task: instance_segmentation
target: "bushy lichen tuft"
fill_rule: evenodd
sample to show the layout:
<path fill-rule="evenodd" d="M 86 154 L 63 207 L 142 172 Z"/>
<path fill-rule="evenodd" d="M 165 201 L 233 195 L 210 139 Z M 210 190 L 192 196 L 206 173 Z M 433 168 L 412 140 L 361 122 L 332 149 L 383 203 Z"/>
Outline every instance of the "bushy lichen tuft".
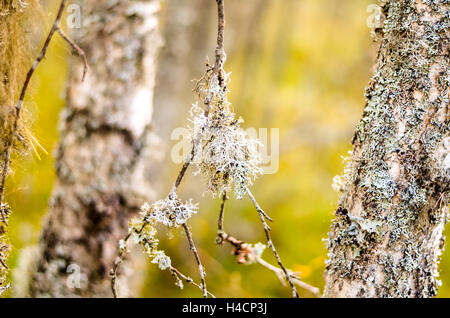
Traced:
<path fill-rule="evenodd" d="M 197 205 L 190 201 L 183 203 L 179 200 L 174 192 L 165 199 L 158 201 L 151 205 L 146 202 L 141 208 L 140 215 L 130 221 L 129 233 L 134 242 L 142 246 L 153 264 L 157 264 L 160 269 L 165 270 L 171 267 L 171 261 L 170 257 L 166 255 L 164 251 L 158 249 L 158 245 L 159 241 L 157 237 L 158 232 L 155 225 L 160 224 L 171 228 L 175 228 L 186 223 L 191 216 L 197 213 Z M 122 255 L 127 252 L 127 246 L 125 240 L 119 241 L 119 249 Z M 177 279 L 177 285 L 182 289 L 182 285 Z"/>
<path fill-rule="evenodd" d="M 215 80 L 208 80 L 202 83 L 213 83 L 200 85 L 196 89 L 203 98 L 210 98 L 210 111 L 206 114 L 198 104 L 194 104 L 191 111 L 191 121 L 193 125 L 191 129 L 192 142 L 195 146 L 195 162 L 198 168 L 197 172 L 206 178 L 208 183 L 208 188 L 211 194 L 218 195 L 230 191 L 233 184 L 235 196 L 240 199 L 244 196 L 246 187 L 251 185 L 254 180 L 262 171 L 260 166 L 262 159 L 259 150 L 261 146 L 259 141 L 250 137 L 240 126 L 243 121 L 232 112 L 230 104 L 227 99 L 228 90 L 222 91 Z M 211 97 L 203 97 L 207 93 Z"/>
<path fill-rule="evenodd" d="M 169 227 L 178 227 L 183 224 L 186 223 L 191 216 L 197 213 L 198 206 L 190 201 L 183 203 L 180 201 L 175 193 L 171 193 L 166 199 L 157 201 L 150 208 L 147 204 L 143 206 L 148 210 L 146 217 L 146 219 L 152 219 L 159 223 Z"/>

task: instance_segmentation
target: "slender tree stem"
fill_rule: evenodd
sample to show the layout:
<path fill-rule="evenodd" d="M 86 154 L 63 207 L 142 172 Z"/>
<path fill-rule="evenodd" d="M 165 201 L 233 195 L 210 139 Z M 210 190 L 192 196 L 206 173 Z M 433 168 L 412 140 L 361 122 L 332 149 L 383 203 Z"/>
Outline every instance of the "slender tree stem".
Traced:
<path fill-rule="evenodd" d="M 0 176 L 0 202 L 3 202 L 4 198 L 5 183 L 9 168 L 12 148 L 17 130 L 22 107 L 26 94 L 29 84 L 34 73 L 36 69 L 45 56 L 49 45 L 53 36 L 57 29 L 59 25 L 67 0 L 62 0 L 58 11 L 56 19 L 47 37 L 43 47 L 26 76 L 25 81 L 22 88 L 19 100 L 15 107 L 15 116 L 13 124 L 12 131 L 10 136 L 7 140 L 6 147 L 4 162 L 2 168 Z M 1 214 L 3 222 L 7 225 L 7 220 L 2 210 Z"/>
<path fill-rule="evenodd" d="M 70 39 L 60 27 L 58 27 L 58 32 L 63 39 L 71 46 L 82 59 L 84 64 L 84 68 L 82 78 L 82 82 L 84 82 L 87 73 L 89 68 L 87 58 L 85 53 L 74 41 Z"/>
<path fill-rule="evenodd" d="M 114 299 L 119 297 L 117 289 L 117 285 L 116 283 L 118 275 L 118 271 L 120 267 L 124 260 L 126 250 L 121 250 L 112 268 L 110 273 L 111 277 L 111 288 Z M 170 270 L 173 276 L 178 279 L 182 278 L 185 282 L 197 287 L 202 290 L 204 289 L 192 279 L 189 277 L 181 273 L 179 270 L 172 266 L 170 266 Z M 141 233 L 148 224 L 146 221 L 139 230 L 138 233 Z M 131 236 L 130 232 L 124 239 L 124 244 L 126 244 Z M 207 291 L 208 295 L 214 298 L 216 297 L 208 291 Z"/>
<path fill-rule="evenodd" d="M 223 77 L 223 66 L 225 62 L 224 41 L 225 18 L 224 9 L 224 0 L 216 0 L 218 9 L 218 25 L 217 44 L 215 52 L 216 57 L 214 66 L 211 70 L 207 70 L 213 72 L 211 80 L 211 84 L 214 80 L 216 76 L 219 81 L 219 85 L 224 91 L 226 87 Z M 182 167 L 172 188 L 171 193 L 175 193 L 180 185 L 184 177 L 187 170 L 194 159 L 201 135 L 201 132 L 198 137 L 197 135 L 194 139 L 191 151 L 187 157 Z M 206 108 L 204 113 L 207 118 L 210 111 L 210 104 L 212 100 L 213 94 L 211 90 L 208 95 L 204 101 Z"/>
<path fill-rule="evenodd" d="M 263 224 L 264 230 L 269 248 L 271 249 L 276 259 L 278 264 L 284 273 L 285 277 L 289 284 L 292 290 L 293 297 L 298 298 L 299 296 L 290 275 L 287 270 L 283 264 L 279 255 L 272 241 L 270 234 L 270 228 L 267 223 L 265 219 L 271 220 L 260 207 L 256 200 L 252 194 L 248 187 L 246 187 L 246 191 L 254 205 L 260 217 L 261 223 Z"/>
<path fill-rule="evenodd" d="M 273 222 L 273 219 L 266 214 L 262 208 L 261 208 L 256 200 L 248 187 L 246 187 L 246 191 L 248 195 L 255 207 L 259 214 L 263 216 L 263 217 L 269 221 Z M 271 229 L 267 226 L 269 230 Z"/>
<path fill-rule="evenodd" d="M 7 265 L 5 264 L 7 263 L 4 263 L 3 259 L 0 258 L 0 263 L 5 269 L 9 269 Z"/>
<path fill-rule="evenodd" d="M 177 269 L 171 266 L 170 269 L 172 275 L 178 279 L 182 279 L 187 283 L 191 284 L 202 290 L 203 290 L 202 286 L 201 286 L 198 284 L 191 278 L 183 274 Z M 213 298 L 216 298 L 213 294 L 208 291 L 207 293 Z"/>
<path fill-rule="evenodd" d="M 321 292 L 320 294 L 320 289 L 304 282 L 297 276 L 292 273 L 288 273 L 293 282 L 294 283 L 300 287 L 306 290 L 307 290 L 319 298 L 322 297 Z M 257 257 L 256 261 L 261 265 L 268 269 L 272 271 L 279 277 L 280 281 L 284 283 L 284 273 L 281 269 L 274 266 L 259 257 Z"/>
<path fill-rule="evenodd" d="M 206 287 L 204 266 L 203 268 L 199 255 L 197 251 L 189 229 L 186 223 L 182 225 L 186 233 L 190 247 L 190 248 L 194 255 L 198 266 L 201 278 L 201 284 L 203 292 L 203 297 L 207 299 L 208 293 Z"/>
<path fill-rule="evenodd" d="M 219 232 L 223 231 L 224 223 L 224 219 L 225 205 L 227 198 L 227 194 L 228 193 L 224 192 L 222 197 L 222 201 L 219 215 L 218 224 L 218 230 Z"/>
<path fill-rule="evenodd" d="M 56 18 L 40 52 L 27 74 L 22 88 L 19 100 L 15 107 L 15 115 L 11 134 L 7 141 L 4 161 L 0 175 L 0 202 L 4 201 L 5 185 L 6 179 L 8 172 L 11 158 L 11 154 L 15 136 L 17 132 L 22 108 L 29 85 L 34 74 L 41 61 L 45 58 L 47 51 L 54 34 L 58 31 L 61 35 L 72 47 L 76 49 L 79 55 L 83 57 L 85 64 L 85 74 L 87 70 L 87 61 L 86 56 L 82 50 L 61 31 L 60 24 L 61 20 L 67 1 L 68 0 L 62 0 L 60 4 Z M 2 209 L 1 211 L 1 216 L 4 223 L 7 224 L 7 220 Z"/>
<path fill-rule="evenodd" d="M 124 250 L 120 250 L 119 254 L 115 262 L 114 263 L 110 273 L 111 277 L 111 287 L 113 295 L 114 298 L 118 298 L 118 294 L 116 286 L 117 274 L 120 266 L 123 261 L 125 255 L 125 251 Z M 131 235 L 131 233 L 129 233 L 124 240 L 125 245 L 129 239 Z M 141 230 L 142 231 L 145 226 L 146 225 L 144 225 Z"/>

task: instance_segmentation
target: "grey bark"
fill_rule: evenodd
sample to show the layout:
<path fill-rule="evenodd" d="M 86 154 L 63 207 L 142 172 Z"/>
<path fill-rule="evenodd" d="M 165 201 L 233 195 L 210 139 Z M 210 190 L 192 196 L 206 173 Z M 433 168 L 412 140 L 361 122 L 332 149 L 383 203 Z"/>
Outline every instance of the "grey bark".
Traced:
<path fill-rule="evenodd" d="M 450 13 L 448 0 L 391 0 L 383 5 L 384 27 L 378 30 L 382 39 L 374 74 L 366 93 L 366 106 L 353 140 L 354 149 L 346 169 L 343 193 L 329 234 L 325 297 L 430 297 L 436 295 L 439 284 L 438 275 L 438 262 L 444 246 L 444 226 L 447 221 L 450 183 L 449 88 L 449 21 Z"/>
<path fill-rule="evenodd" d="M 82 28 L 74 31 L 74 39 L 87 54 L 90 66 L 85 82 L 80 81 L 83 70 L 82 62 L 76 56 L 71 59 L 72 66 L 67 91 L 67 106 L 62 112 L 60 121 L 61 141 L 56 153 L 57 181 L 53 192 L 40 242 L 36 266 L 37 272 L 32 276 L 30 284 L 30 295 L 36 297 L 88 297 L 111 296 L 109 271 L 117 254 L 118 243 L 127 233 L 128 221 L 137 211 L 142 203 L 151 199 L 152 187 L 147 177 L 153 158 L 159 154 L 154 146 L 156 138 L 151 131 L 152 105 L 156 58 L 160 42 L 158 27 L 159 0 L 121 1 L 96 0 L 82 2 Z M 139 291 L 131 278 L 133 271 L 124 266 L 119 286 L 121 296 L 131 296 Z"/>

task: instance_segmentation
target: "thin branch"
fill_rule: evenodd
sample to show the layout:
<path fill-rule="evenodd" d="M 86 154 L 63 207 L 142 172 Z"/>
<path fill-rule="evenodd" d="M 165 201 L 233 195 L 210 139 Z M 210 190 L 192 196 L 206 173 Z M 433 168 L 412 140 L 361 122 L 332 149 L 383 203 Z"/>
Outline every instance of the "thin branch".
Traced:
<path fill-rule="evenodd" d="M 224 215 L 224 211 L 225 205 L 227 198 L 227 194 L 228 193 L 224 192 L 222 197 L 222 201 L 219 215 L 218 222 L 218 230 L 220 233 L 223 229 Z"/>
<path fill-rule="evenodd" d="M 211 80 L 214 81 L 216 76 L 220 87 L 224 92 L 226 89 L 226 85 L 224 77 L 224 72 L 223 68 L 226 58 L 224 47 L 224 39 L 225 21 L 224 4 L 224 0 L 216 0 L 218 12 L 218 23 L 217 44 L 215 52 L 215 62 L 213 70 L 213 74 Z M 213 94 L 211 91 L 205 101 L 206 108 L 205 115 L 208 116 L 210 109 L 210 105 L 212 100 Z"/>
<path fill-rule="evenodd" d="M 171 194 L 175 194 L 177 191 L 184 177 L 187 170 L 195 156 L 196 143 L 197 145 L 198 143 L 198 138 L 196 138 L 194 142 L 192 147 L 191 152 L 186 159 L 181 169 L 173 186 L 171 192 Z"/>
<path fill-rule="evenodd" d="M 169 268 L 172 274 L 175 278 L 184 280 L 185 282 L 193 285 L 202 290 L 203 290 L 202 286 L 201 286 L 198 284 L 191 278 L 183 274 L 178 270 L 172 266 Z M 208 296 L 209 294 L 212 298 L 216 298 L 213 294 L 208 291 L 207 290 Z"/>
<path fill-rule="evenodd" d="M 319 288 L 315 287 L 304 282 L 296 275 L 290 271 L 289 270 L 289 275 L 295 284 L 304 289 L 307 290 L 316 296 L 316 297 L 321 298 L 322 296 Z M 284 272 L 279 268 L 272 265 L 261 258 L 257 256 L 256 260 L 259 264 L 274 272 L 283 284 L 284 284 Z"/>
<path fill-rule="evenodd" d="M 11 137 L 7 139 L 4 161 L 0 175 L 0 202 L 3 202 L 4 198 L 5 183 L 9 168 L 13 143 L 18 127 L 21 111 L 29 85 L 34 74 L 41 61 L 45 58 L 48 48 L 55 32 L 60 31 L 60 23 L 67 1 L 68 0 L 62 0 L 60 4 L 56 18 L 52 27 L 37 58 L 36 59 L 27 74 L 22 88 L 19 100 L 15 107 L 15 116 L 12 129 Z M 81 54 L 82 50 L 72 41 L 66 37 L 62 37 L 73 46 L 71 47 L 76 47 L 80 50 L 77 50 L 80 55 L 84 57 L 85 62 L 87 66 L 86 58 L 84 52 Z M 2 209 L 1 215 L 3 222 L 7 224 L 6 218 Z"/>
<path fill-rule="evenodd" d="M 121 248 L 119 254 L 116 259 L 110 272 L 111 280 L 111 287 L 113 295 L 114 298 L 118 298 L 118 294 L 116 286 L 117 275 L 121 264 L 123 263 L 124 257 L 126 253 L 126 248 L 122 249 Z M 125 238 L 123 240 L 124 244 L 126 244 L 130 238 L 132 233 L 130 231 Z M 148 224 L 149 223 L 145 222 L 144 223 L 140 229 L 139 228 L 138 234 L 140 234 Z"/>
<path fill-rule="evenodd" d="M 72 40 L 68 37 L 60 27 L 58 27 L 58 31 L 60 35 L 76 52 L 82 59 L 84 64 L 84 68 L 82 78 L 82 82 L 84 82 L 86 75 L 89 69 L 87 58 L 85 52 Z"/>
<path fill-rule="evenodd" d="M 322 297 L 319 289 L 304 282 L 296 275 L 291 270 L 281 268 L 278 268 L 265 261 L 260 257 L 256 255 L 253 249 L 249 244 L 234 237 L 225 232 L 223 225 L 225 203 L 227 199 L 226 193 L 223 194 L 219 216 L 218 227 L 218 235 L 216 241 L 217 244 L 222 244 L 225 242 L 233 246 L 234 250 L 234 254 L 237 258 L 237 262 L 240 264 L 244 264 L 253 259 L 260 264 L 276 273 L 283 285 L 285 285 L 284 277 L 285 277 L 286 271 L 293 283 L 309 291 L 318 297 Z M 259 207 L 256 209 L 262 211 L 250 191 L 249 190 L 252 200 Z M 264 228 L 268 228 L 267 223 Z M 264 217 L 263 219 L 263 225 L 265 222 Z M 297 296 L 293 293 L 294 297 L 299 297 Z M 294 289 L 296 293 L 295 287 Z"/>
<path fill-rule="evenodd" d="M 271 222 L 273 222 L 273 219 L 266 214 L 259 205 L 248 187 L 246 185 L 246 191 L 251 200 L 259 214 L 263 216 L 266 219 Z M 266 223 L 267 228 L 270 230 L 270 228 L 269 228 Z"/>
<path fill-rule="evenodd" d="M 268 245 L 272 251 L 276 259 L 278 264 L 284 273 L 285 277 L 289 284 L 292 290 L 293 297 L 298 298 L 299 296 L 292 280 L 287 270 L 283 264 L 279 255 L 272 241 L 270 234 L 270 227 L 267 225 L 266 218 L 270 220 L 261 208 L 255 199 L 248 187 L 246 187 L 246 190 L 255 207 L 258 212 L 261 221 L 263 225 Z"/>
<path fill-rule="evenodd" d="M 250 246 L 250 244 L 244 242 L 230 235 L 222 230 L 218 233 L 222 243 L 224 242 L 228 243 L 233 246 L 234 250 L 234 254 L 237 258 L 237 262 L 240 264 L 244 264 L 249 262 L 249 260 L 253 259 L 261 265 L 274 272 L 280 280 L 285 287 L 285 274 L 282 269 L 272 265 L 260 257 L 256 255 L 254 251 Z M 307 290 L 316 296 L 321 297 L 319 288 L 315 287 L 304 282 L 296 275 L 291 270 L 287 269 L 290 278 L 292 279 L 293 283 L 306 290 Z"/>
<path fill-rule="evenodd" d="M 114 299 L 119 297 L 117 289 L 117 285 L 116 283 L 118 276 L 118 272 L 121 264 L 123 263 L 125 254 L 126 254 L 126 249 L 121 249 L 117 258 L 116 259 L 110 272 L 111 280 L 111 288 Z M 170 266 L 170 270 L 173 276 L 178 279 L 182 278 L 181 279 L 188 283 L 193 285 L 204 291 L 203 287 L 198 284 L 191 278 L 181 273 L 179 270 L 172 266 Z M 141 228 L 137 232 L 139 235 L 149 223 L 144 221 L 144 223 Z M 128 242 L 131 236 L 131 232 L 123 239 L 125 245 Z M 207 294 L 214 298 L 216 297 L 211 293 L 207 290 Z"/>
<path fill-rule="evenodd" d="M 9 269 L 9 268 L 3 260 L 1 256 L 0 259 L 0 263 L 5 269 Z"/>
<path fill-rule="evenodd" d="M 0 213 L 2 220 L 3 223 L 7 226 L 8 226 L 8 219 L 9 211 L 9 207 L 6 203 L 0 202 Z"/>
<path fill-rule="evenodd" d="M 216 55 L 216 59 L 214 67 L 208 69 L 207 73 L 211 71 L 214 72 L 212 73 L 210 87 L 217 76 L 219 82 L 219 86 L 222 90 L 226 90 L 226 84 L 224 80 L 223 72 L 223 66 L 225 62 L 224 41 L 225 16 L 224 11 L 224 5 L 223 0 L 216 0 L 218 9 L 218 25 L 217 44 L 215 53 Z M 196 150 L 200 140 L 201 134 L 200 132 L 198 137 L 197 135 L 194 139 L 191 151 L 187 157 L 182 167 L 172 188 L 171 193 L 176 193 L 177 190 L 183 179 L 188 168 L 195 157 Z M 205 117 L 208 117 L 210 110 L 210 105 L 214 94 L 212 89 L 207 96 L 204 101 L 206 108 L 204 113 Z"/>
<path fill-rule="evenodd" d="M 205 276 L 205 272 L 203 267 L 199 256 L 194 243 L 192 236 L 186 223 L 182 225 L 186 233 L 190 247 L 190 248 L 194 255 L 198 266 L 201 278 L 201 285 L 203 293 L 203 297 L 207 299 L 208 292 L 206 288 Z"/>
<path fill-rule="evenodd" d="M 224 90 L 226 89 L 223 77 L 223 66 L 225 59 L 225 53 L 223 48 L 224 38 L 224 33 L 225 21 L 223 0 L 216 0 L 218 8 L 218 31 L 216 53 L 216 59 L 211 80 L 211 85 L 216 75 L 219 80 L 219 85 Z M 170 192 L 170 196 L 175 195 L 184 177 L 187 170 L 194 159 L 196 152 L 203 130 L 199 135 L 194 138 L 192 148 L 182 167 Z M 206 297 L 208 293 L 206 288 L 205 273 L 199 256 L 196 250 L 191 234 L 187 225 L 183 224 L 190 246 L 190 248 L 193 252 L 198 265 L 201 277 L 202 283 L 203 296 Z M 210 91 L 204 102 L 206 108 L 204 113 L 207 118 L 210 110 L 210 104 L 214 93 Z"/>
<path fill-rule="evenodd" d="M 116 259 L 110 272 L 111 280 L 111 288 L 113 295 L 114 298 L 118 298 L 118 294 L 116 286 L 117 274 L 121 264 L 122 264 L 123 260 L 124 260 L 125 252 L 124 250 L 120 250 L 118 257 Z M 131 233 L 130 232 L 124 240 L 125 244 L 127 242 L 131 235 Z"/>

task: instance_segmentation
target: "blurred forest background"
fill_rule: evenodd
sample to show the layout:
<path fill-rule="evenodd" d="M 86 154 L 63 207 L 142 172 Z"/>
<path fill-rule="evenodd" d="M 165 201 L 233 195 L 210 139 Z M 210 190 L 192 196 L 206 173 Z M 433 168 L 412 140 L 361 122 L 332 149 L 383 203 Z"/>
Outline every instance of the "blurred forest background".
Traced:
<path fill-rule="evenodd" d="M 226 49 L 228 59 L 224 69 L 231 73 L 230 98 L 236 113 L 245 119 L 244 127 L 280 128 L 280 164 L 278 173 L 263 176 L 256 181 L 253 192 L 261 205 L 274 219 L 272 235 L 285 264 L 299 273 L 304 281 L 323 289 L 323 275 L 326 250 L 323 240 L 327 235 L 339 196 L 331 187 L 333 177 L 343 172 L 343 158 L 351 148 L 350 142 L 364 106 L 364 89 L 369 80 L 377 51 L 367 26 L 368 7 L 374 0 L 226 0 Z M 153 124 L 165 150 L 165 158 L 153 166 L 156 197 L 161 198 L 166 195 L 180 167 L 170 160 L 171 147 L 177 142 L 169 140 L 173 128 L 186 126 L 190 107 L 194 99 L 191 80 L 200 77 L 205 69 L 206 56 L 214 54 L 216 30 L 216 9 L 214 0 L 168 0 L 163 3 L 161 14 L 161 32 L 165 44 L 161 51 L 157 81 Z M 36 244 L 55 178 L 52 153 L 58 141 L 58 115 L 64 104 L 64 91 L 67 74 L 67 57 L 70 51 L 61 39 L 55 38 L 51 45 L 47 58 L 40 66 L 27 102 L 27 108 L 34 116 L 33 133 L 50 154 L 39 159 L 32 153 L 14 160 L 13 173 L 9 178 L 7 198 L 14 212 L 10 222 L 10 234 L 14 250 L 9 262 L 12 269 L 17 266 L 20 250 Z M 229 246 L 216 246 L 215 239 L 220 199 L 212 200 L 204 194 L 204 182 L 190 171 L 180 193 L 183 198 L 191 197 L 200 204 L 200 213 L 189 222 L 207 273 L 208 288 L 218 297 L 290 297 L 290 291 L 282 286 L 275 275 L 259 265 L 237 265 Z M 248 199 L 229 202 L 225 222 L 226 229 L 237 237 L 250 242 L 264 242 L 264 234 L 257 215 Z M 141 270 L 146 283 L 141 295 L 147 297 L 200 297 L 199 291 L 187 285 L 182 292 L 175 286 L 169 272 L 161 272 L 153 263 Z M 161 245 L 168 252 L 179 269 L 198 279 L 196 266 L 181 230 L 162 235 Z M 450 297 L 450 251 L 446 250 L 441 263 L 442 286 L 439 292 L 440 297 Z M 56 1 L 47 1 L 48 29 L 53 18 Z M 265 259 L 275 263 L 271 253 L 266 252 Z M 304 290 L 298 289 L 302 296 L 313 296 Z M 43 41 L 40 37 L 35 44 L 38 49 Z"/>

